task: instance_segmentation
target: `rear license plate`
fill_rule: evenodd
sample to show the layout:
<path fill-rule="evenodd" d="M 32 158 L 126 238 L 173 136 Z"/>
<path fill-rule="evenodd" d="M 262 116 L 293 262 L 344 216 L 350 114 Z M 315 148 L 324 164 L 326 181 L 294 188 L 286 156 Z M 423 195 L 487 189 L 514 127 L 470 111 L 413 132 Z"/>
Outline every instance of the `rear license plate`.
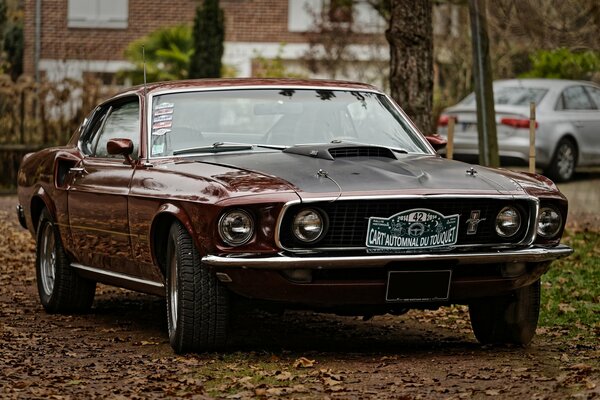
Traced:
<path fill-rule="evenodd" d="M 389 271 L 386 294 L 386 301 L 391 302 L 419 302 L 442 301 L 448 300 L 450 287 L 451 275 L 451 270 L 444 270 L 440 271 Z"/>

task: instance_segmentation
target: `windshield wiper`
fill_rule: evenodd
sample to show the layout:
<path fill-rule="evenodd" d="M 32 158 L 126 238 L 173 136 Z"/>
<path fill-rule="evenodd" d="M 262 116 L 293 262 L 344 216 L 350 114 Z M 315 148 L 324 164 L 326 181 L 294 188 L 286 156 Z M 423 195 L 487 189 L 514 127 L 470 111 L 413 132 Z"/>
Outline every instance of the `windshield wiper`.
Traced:
<path fill-rule="evenodd" d="M 176 150 L 173 151 L 173 155 L 177 155 L 199 153 L 214 153 L 234 151 L 251 150 L 254 146 L 250 144 L 238 143 L 220 142 L 216 142 L 209 146 L 205 146 L 188 148 Z"/>
<path fill-rule="evenodd" d="M 178 155 L 198 153 L 215 153 L 235 151 L 251 150 L 258 147 L 259 148 L 276 149 L 281 150 L 287 147 L 285 146 L 276 145 L 254 144 L 241 143 L 227 142 L 216 142 L 209 146 L 204 146 L 181 149 L 173 151 L 173 155 Z"/>

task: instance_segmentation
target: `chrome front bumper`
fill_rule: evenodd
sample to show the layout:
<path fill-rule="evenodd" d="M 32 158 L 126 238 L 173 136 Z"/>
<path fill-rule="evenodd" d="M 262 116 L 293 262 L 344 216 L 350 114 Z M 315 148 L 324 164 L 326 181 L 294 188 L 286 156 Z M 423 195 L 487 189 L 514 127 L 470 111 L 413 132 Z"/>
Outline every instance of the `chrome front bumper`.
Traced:
<path fill-rule="evenodd" d="M 359 268 L 364 267 L 382 267 L 392 262 L 405 262 L 440 261 L 453 262 L 458 265 L 471 264 L 516 263 L 534 263 L 554 260 L 572 254 L 573 249 L 565 245 L 560 245 L 552 248 L 533 247 L 517 250 L 500 250 L 491 252 L 418 254 L 371 255 L 353 256 L 293 256 L 282 254 L 276 256 L 262 257 L 248 254 L 242 255 L 220 256 L 209 255 L 202 258 L 203 264 L 218 268 L 235 268 L 281 270 L 302 268 L 309 269 Z"/>
<path fill-rule="evenodd" d="M 23 228 L 27 229 L 27 227 L 24 210 L 22 206 L 20 204 L 16 206 L 17 217 L 20 224 Z"/>

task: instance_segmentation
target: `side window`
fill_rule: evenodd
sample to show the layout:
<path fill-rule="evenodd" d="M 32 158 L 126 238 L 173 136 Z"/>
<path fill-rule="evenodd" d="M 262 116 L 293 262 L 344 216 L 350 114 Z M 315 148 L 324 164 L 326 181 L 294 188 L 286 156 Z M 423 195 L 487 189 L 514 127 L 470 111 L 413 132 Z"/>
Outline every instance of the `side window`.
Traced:
<path fill-rule="evenodd" d="M 600 109 L 600 89 L 596 88 L 597 87 L 586 86 L 586 89 L 590 96 L 593 100 L 595 102 L 596 108 L 596 109 Z"/>
<path fill-rule="evenodd" d="M 558 103 L 557 108 L 565 110 L 590 110 L 595 108 L 585 90 L 583 86 L 573 86 L 564 90 Z"/>
<path fill-rule="evenodd" d="M 110 139 L 121 138 L 127 138 L 133 140 L 134 148 L 132 158 L 136 159 L 139 142 L 140 128 L 139 119 L 139 105 L 138 100 L 120 104 L 110 107 L 106 115 L 102 120 L 93 140 L 94 141 L 93 156 L 102 158 L 115 157 L 107 153 L 107 144 Z"/>

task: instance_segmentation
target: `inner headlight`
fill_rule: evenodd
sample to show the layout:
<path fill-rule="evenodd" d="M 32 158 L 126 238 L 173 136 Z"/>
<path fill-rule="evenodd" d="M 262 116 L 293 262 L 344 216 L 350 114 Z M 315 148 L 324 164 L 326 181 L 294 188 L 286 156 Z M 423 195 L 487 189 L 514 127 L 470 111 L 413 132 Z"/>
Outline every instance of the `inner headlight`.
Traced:
<path fill-rule="evenodd" d="M 504 237 L 511 237 L 517 233 L 521 225 L 521 218 L 519 213 L 517 209 L 513 207 L 504 207 L 498 214 L 496 220 L 496 231 L 499 236 Z"/>
<path fill-rule="evenodd" d="M 254 233 L 254 223 L 250 214 L 244 210 L 236 209 L 227 212 L 223 214 L 219 221 L 218 227 L 219 233 L 223 241 L 228 244 L 234 246 L 239 246 L 248 242 Z"/>
<path fill-rule="evenodd" d="M 537 234 L 545 238 L 549 238 L 554 236 L 558 234 L 562 226 L 562 217 L 560 213 L 553 208 L 549 207 L 543 207 L 540 211 L 538 219 Z"/>
<path fill-rule="evenodd" d="M 325 221 L 321 213 L 313 209 L 304 209 L 296 214 L 293 220 L 292 227 L 292 232 L 297 239 L 303 242 L 309 243 L 318 240 L 322 235 L 325 229 Z"/>

